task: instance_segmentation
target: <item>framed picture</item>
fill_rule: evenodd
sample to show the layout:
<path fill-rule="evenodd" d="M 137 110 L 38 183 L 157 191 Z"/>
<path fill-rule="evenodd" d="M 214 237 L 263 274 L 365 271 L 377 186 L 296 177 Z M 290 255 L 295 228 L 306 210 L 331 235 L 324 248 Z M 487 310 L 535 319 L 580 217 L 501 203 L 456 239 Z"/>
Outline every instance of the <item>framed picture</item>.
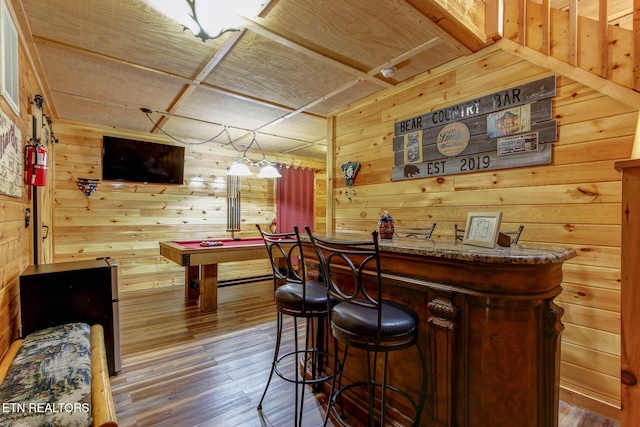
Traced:
<path fill-rule="evenodd" d="M 466 244 L 491 248 L 495 248 L 497 243 L 502 216 L 502 212 L 470 212 L 467 219 L 463 243 Z"/>
<path fill-rule="evenodd" d="M 0 108 L 0 140 L 3 144 L 0 148 L 0 193 L 9 196 L 19 198 L 23 196 L 23 184 L 24 178 L 23 173 L 24 157 L 22 137 L 21 131 L 9 115 L 6 114 L 2 108 Z"/>

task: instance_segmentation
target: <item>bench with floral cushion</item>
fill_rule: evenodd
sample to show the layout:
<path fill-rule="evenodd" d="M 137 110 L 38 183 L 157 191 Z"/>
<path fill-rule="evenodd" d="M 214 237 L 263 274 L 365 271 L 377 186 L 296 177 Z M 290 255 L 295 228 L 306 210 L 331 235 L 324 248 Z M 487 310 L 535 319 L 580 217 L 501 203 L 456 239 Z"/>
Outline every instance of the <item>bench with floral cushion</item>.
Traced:
<path fill-rule="evenodd" d="M 11 344 L 0 364 L 0 426 L 62 426 L 66 427 L 83 426 L 117 427 L 115 409 L 110 388 L 102 326 L 98 325 L 90 326 L 84 323 L 71 323 L 35 332 Z"/>

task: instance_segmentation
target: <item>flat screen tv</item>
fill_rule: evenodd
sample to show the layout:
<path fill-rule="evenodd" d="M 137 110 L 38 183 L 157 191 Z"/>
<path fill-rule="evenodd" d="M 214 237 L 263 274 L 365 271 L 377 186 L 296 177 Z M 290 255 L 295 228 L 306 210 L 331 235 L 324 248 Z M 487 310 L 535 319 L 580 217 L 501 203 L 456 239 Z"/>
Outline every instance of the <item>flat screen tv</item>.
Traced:
<path fill-rule="evenodd" d="M 183 184 L 184 158 L 185 151 L 184 147 L 147 142 L 107 136 L 103 136 L 102 167 L 102 180 L 127 181 L 145 183 L 174 184 Z"/>

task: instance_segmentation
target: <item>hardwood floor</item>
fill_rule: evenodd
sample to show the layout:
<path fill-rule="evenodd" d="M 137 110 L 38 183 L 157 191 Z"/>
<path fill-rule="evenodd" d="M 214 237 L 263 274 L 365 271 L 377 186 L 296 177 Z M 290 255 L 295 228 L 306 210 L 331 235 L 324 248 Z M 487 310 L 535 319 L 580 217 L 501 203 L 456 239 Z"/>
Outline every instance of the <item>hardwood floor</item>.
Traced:
<path fill-rule="evenodd" d="M 261 412 L 256 409 L 268 377 L 275 339 L 275 308 L 272 297 L 272 281 L 266 281 L 220 288 L 218 313 L 200 313 L 197 301 L 185 300 L 183 289 L 177 287 L 135 292 L 121 295 L 120 309 L 123 368 L 111 381 L 119 426 L 151 426 L 280 427 L 293 425 L 293 385 L 274 376 Z M 560 402 L 560 427 L 620 427 L 617 423 Z M 315 396 L 307 390 L 304 406 L 303 425 L 311 427 L 322 426 L 324 395 Z M 293 323 L 288 318 L 282 344 L 292 343 Z"/>

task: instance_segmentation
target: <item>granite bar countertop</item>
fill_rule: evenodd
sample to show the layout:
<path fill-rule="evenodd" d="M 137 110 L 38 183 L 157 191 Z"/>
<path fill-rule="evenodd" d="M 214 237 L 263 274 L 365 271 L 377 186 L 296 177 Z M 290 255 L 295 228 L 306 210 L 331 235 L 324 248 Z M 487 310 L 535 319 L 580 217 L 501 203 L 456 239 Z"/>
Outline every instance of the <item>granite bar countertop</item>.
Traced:
<path fill-rule="evenodd" d="M 471 262 L 477 262 L 501 264 L 552 264 L 566 261 L 576 256 L 575 250 L 568 248 L 563 248 L 542 246 L 514 245 L 507 247 L 488 248 L 464 244 L 459 241 L 408 237 L 400 238 L 396 237 L 392 239 L 379 239 L 380 253 L 396 253 Z M 325 238 L 339 242 L 372 242 L 371 234 L 363 233 L 359 234 L 335 232 L 330 235 L 322 233 L 317 233 L 318 237 Z M 311 242 L 308 235 L 301 231 L 300 236 L 303 241 Z"/>

